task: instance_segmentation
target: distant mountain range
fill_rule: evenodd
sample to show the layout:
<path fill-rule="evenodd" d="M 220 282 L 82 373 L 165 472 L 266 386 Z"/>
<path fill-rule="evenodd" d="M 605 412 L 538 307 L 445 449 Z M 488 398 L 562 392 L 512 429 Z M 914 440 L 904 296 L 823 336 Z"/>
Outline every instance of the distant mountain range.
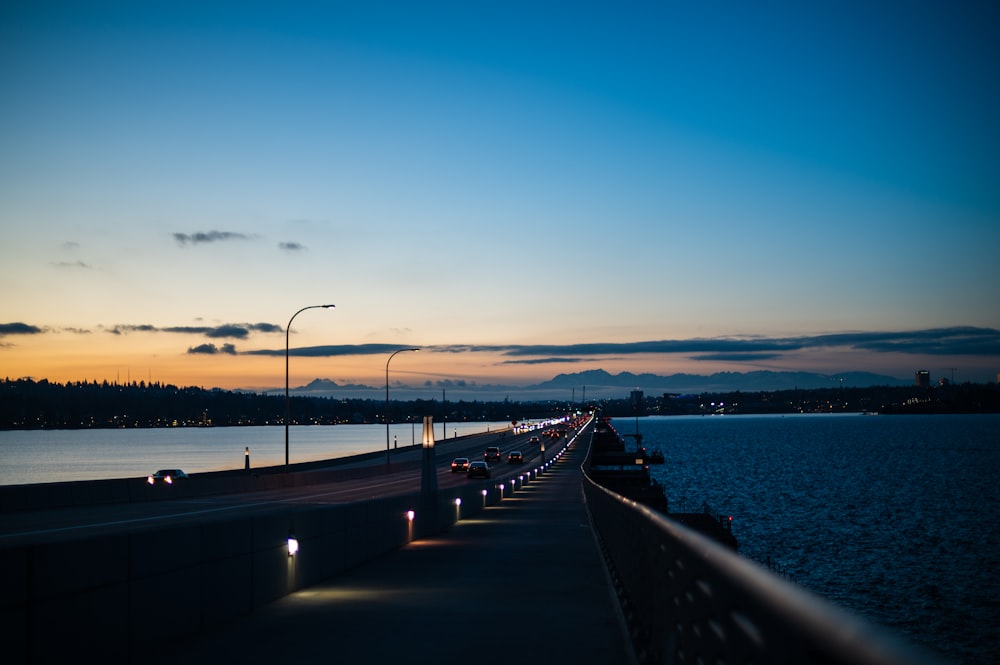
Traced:
<path fill-rule="evenodd" d="M 749 392 L 840 387 L 900 386 L 911 385 L 913 381 L 866 372 L 849 372 L 830 375 L 806 372 L 755 371 L 751 372 L 722 372 L 706 375 L 680 373 L 663 376 L 649 373 L 635 374 L 627 371 L 615 375 L 599 369 L 559 375 L 545 382 L 523 386 L 482 384 L 460 381 L 446 381 L 415 385 L 391 385 L 389 394 L 392 400 L 438 399 L 457 400 L 500 401 L 507 399 L 514 401 L 608 399 L 626 399 L 633 390 L 642 390 L 648 397 L 665 393 L 684 394 L 714 393 L 738 391 Z M 369 399 L 384 399 L 386 386 L 370 386 L 362 384 L 339 384 L 328 379 L 317 378 L 308 384 L 290 389 L 293 395 Z M 265 391 L 270 394 L 284 393 L 284 388 Z"/>

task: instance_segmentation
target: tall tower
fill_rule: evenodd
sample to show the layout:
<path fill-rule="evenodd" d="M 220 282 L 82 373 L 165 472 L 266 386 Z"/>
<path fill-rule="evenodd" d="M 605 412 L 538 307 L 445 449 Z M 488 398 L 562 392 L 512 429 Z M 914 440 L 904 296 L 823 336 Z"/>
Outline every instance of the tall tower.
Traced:
<path fill-rule="evenodd" d="M 930 386 L 930 376 L 929 371 L 925 370 L 920 370 L 915 373 L 915 386 L 920 387 L 926 388 Z"/>

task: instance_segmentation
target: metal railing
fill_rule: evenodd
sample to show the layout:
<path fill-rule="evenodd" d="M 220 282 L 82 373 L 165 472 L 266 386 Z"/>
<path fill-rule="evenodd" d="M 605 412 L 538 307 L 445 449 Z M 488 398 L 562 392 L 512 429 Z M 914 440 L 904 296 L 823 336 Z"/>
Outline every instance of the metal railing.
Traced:
<path fill-rule="evenodd" d="M 594 483 L 585 471 L 584 491 L 591 519 L 605 556 L 630 630 L 637 663 L 806 663 L 870 665 L 934 664 L 934 658 L 832 605 L 657 512 Z"/>

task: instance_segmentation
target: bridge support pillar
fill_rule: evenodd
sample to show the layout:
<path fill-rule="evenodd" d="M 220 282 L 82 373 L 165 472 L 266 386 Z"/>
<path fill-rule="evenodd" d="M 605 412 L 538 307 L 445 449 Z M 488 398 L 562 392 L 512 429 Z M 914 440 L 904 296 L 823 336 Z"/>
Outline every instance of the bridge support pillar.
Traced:
<path fill-rule="evenodd" d="M 424 416 L 423 421 L 422 453 L 421 495 L 422 511 L 428 530 L 437 531 L 438 527 L 438 492 L 436 462 L 434 444 L 433 420 L 432 416 Z"/>

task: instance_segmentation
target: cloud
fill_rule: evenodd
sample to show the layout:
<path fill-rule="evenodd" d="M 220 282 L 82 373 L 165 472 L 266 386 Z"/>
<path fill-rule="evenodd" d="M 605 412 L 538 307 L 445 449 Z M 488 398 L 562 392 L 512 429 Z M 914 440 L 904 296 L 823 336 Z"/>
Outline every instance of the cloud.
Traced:
<path fill-rule="evenodd" d="M 224 344 L 220 347 L 210 343 L 190 347 L 187 352 L 189 354 L 203 354 L 214 355 L 219 354 L 236 355 L 236 350 L 234 345 L 230 344 Z"/>
<path fill-rule="evenodd" d="M 257 323 L 255 324 L 247 324 L 249 329 L 256 332 L 271 333 L 284 333 L 284 328 L 276 324 L 264 323 Z"/>
<path fill-rule="evenodd" d="M 364 344 L 362 345 L 331 345 L 288 349 L 289 355 L 304 357 L 328 357 L 366 355 L 382 355 L 410 347 L 405 345 L 391 344 Z M 287 350 L 283 349 L 264 349 L 243 352 L 246 355 L 257 355 L 284 356 Z"/>
<path fill-rule="evenodd" d="M 1000 331 L 991 328 L 954 327 L 913 331 L 867 332 L 838 333 L 812 336 L 776 338 L 723 338 L 680 340 L 665 340 L 624 343 L 595 343 L 564 345 L 523 345 L 508 347 L 461 347 L 465 351 L 488 350 L 511 356 L 553 356 L 552 362 L 567 362 L 567 356 L 591 357 L 595 356 L 641 354 L 684 354 L 700 360 L 754 361 L 779 357 L 784 353 L 801 350 L 834 348 L 922 355 L 981 356 L 1000 355 Z M 457 351 L 460 347 L 450 347 L 447 351 Z"/>
<path fill-rule="evenodd" d="M 548 357 L 541 358 L 520 360 L 513 360 L 505 361 L 501 364 L 512 365 L 525 365 L 546 364 L 575 363 L 582 362 L 586 359 L 582 358 Z"/>
<path fill-rule="evenodd" d="M 14 322 L 12 323 L 0 323 L 0 336 L 11 335 L 30 335 L 43 333 L 44 330 L 36 326 L 19 322 Z"/>
<path fill-rule="evenodd" d="M 961 355 L 983 356 L 1000 355 L 1000 331 L 989 328 L 967 327 L 953 327 L 917 331 L 873 333 L 844 333 L 807 338 L 817 345 L 841 346 L 872 351 L 915 354 L 938 355 Z"/>
<path fill-rule="evenodd" d="M 227 324 L 213 327 L 205 326 L 190 326 L 162 328 L 161 331 L 169 333 L 192 334 L 202 334 L 210 338 L 231 338 L 244 339 L 249 336 L 249 331 L 246 326 L 235 324 Z"/>
<path fill-rule="evenodd" d="M 247 338 L 250 332 L 279 333 L 285 332 L 280 326 L 272 324 L 262 323 L 255 324 L 226 324 L 207 329 L 203 332 L 210 338 Z"/>
<path fill-rule="evenodd" d="M 795 340 L 759 338 L 755 339 L 716 339 L 662 340 L 619 343 L 587 343 L 567 345 L 522 345 L 511 347 L 491 347 L 491 350 L 499 351 L 512 356 L 543 356 L 550 355 L 562 358 L 566 356 L 626 355 L 645 354 L 691 354 L 695 353 L 785 351 L 801 348 L 801 342 Z"/>
<path fill-rule="evenodd" d="M 954 356 L 1000 356 L 1000 331 L 990 328 L 952 327 L 914 331 L 837 333 L 811 336 L 767 338 L 722 338 L 679 340 L 658 340 L 620 343 L 586 343 L 562 345 L 446 345 L 421 347 L 429 352 L 458 354 L 483 352 L 496 353 L 509 357 L 502 364 L 523 364 L 572 363 L 591 358 L 642 354 L 683 355 L 695 360 L 714 361 L 753 362 L 778 358 L 785 354 L 798 351 L 836 349 L 919 355 Z M 386 354 L 406 347 L 386 344 L 364 344 L 309 347 L 291 350 L 294 355 L 315 357 Z M 248 351 L 255 355 L 284 355 L 284 349 Z"/>
<path fill-rule="evenodd" d="M 74 269 L 84 269 L 89 270 L 94 268 L 87 263 L 77 260 L 79 261 L 65 261 L 53 262 L 50 264 L 57 268 Z"/>
<path fill-rule="evenodd" d="M 729 353 L 717 353 L 699 354 L 691 357 L 695 360 L 732 362 L 755 362 L 765 360 L 780 358 L 782 354 L 778 353 L 758 352 L 733 352 Z"/>
<path fill-rule="evenodd" d="M 240 233 L 224 231 L 213 231 L 204 232 L 196 232 L 192 234 L 178 233 L 173 234 L 175 241 L 181 246 L 220 242 L 235 240 L 246 240 L 251 239 L 251 236 Z"/>
<path fill-rule="evenodd" d="M 110 334 L 121 335 L 133 332 L 157 332 L 158 329 L 154 326 L 147 324 L 141 324 L 137 325 L 131 324 L 119 324 L 107 329 Z"/>
<path fill-rule="evenodd" d="M 214 338 L 231 338 L 244 339 L 248 337 L 250 332 L 247 326 L 232 324 L 228 325 L 222 325 L 205 329 L 203 332 L 207 337 Z"/>
<path fill-rule="evenodd" d="M 305 246 L 300 243 L 296 242 L 280 242 L 278 246 L 281 250 L 290 252 L 294 252 L 305 251 Z"/>
<path fill-rule="evenodd" d="M 283 332 L 283 328 L 275 324 L 265 323 L 258 323 L 254 324 L 224 324 L 216 326 L 183 326 L 157 327 L 149 324 L 135 325 L 117 325 L 107 330 L 113 334 L 124 334 L 132 332 L 160 332 L 178 334 L 204 335 L 210 338 L 223 338 L 246 339 L 251 332 L 278 333 Z"/>
<path fill-rule="evenodd" d="M 471 353 L 494 353 L 505 357 L 503 365 L 571 364 L 593 359 L 643 354 L 666 355 L 682 355 L 696 361 L 748 363 L 777 359 L 786 354 L 800 351 L 837 349 L 845 351 L 959 357 L 964 356 L 1000 358 L 1000 329 L 957 326 L 945 328 L 906 331 L 850 332 L 794 337 L 741 337 L 680 340 L 653 340 L 618 343 L 601 342 L 560 345 L 426 345 L 421 348 L 430 353 L 464 354 Z M 278 334 L 286 332 L 281 325 L 259 322 L 255 323 L 229 323 L 212 326 L 182 326 L 160 327 L 148 324 L 120 324 L 106 329 L 110 334 L 155 333 L 202 335 L 210 339 L 247 340 L 253 333 Z M 315 346 L 289 349 L 288 354 L 302 357 L 329 357 L 386 355 L 412 346 L 384 343 Z M 23 323 L 0 324 L 0 335 L 35 334 L 46 332 L 43 328 Z M 220 348 L 208 344 L 190 349 L 188 353 L 238 353 L 232 345 L 224 345 Z M 242 355 L 281 356 L 287 352 L 284 348 L 239 351 Z M 88 332 L 75 328 L 76 333 Z"/>

